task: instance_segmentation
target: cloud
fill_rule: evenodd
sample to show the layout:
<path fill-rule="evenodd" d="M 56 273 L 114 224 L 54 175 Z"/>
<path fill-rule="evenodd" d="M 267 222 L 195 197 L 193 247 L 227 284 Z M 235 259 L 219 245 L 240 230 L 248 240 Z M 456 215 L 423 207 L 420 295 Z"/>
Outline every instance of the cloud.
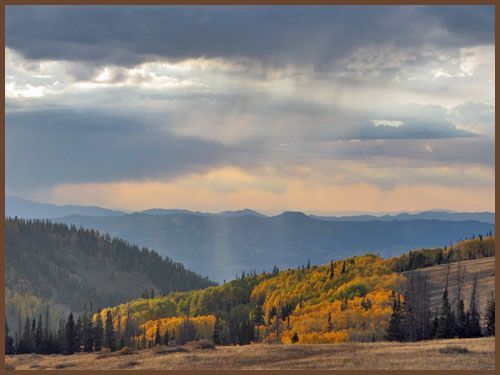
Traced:
<path fill-rule="evenodd" d="M 136 180 L 175 177 L 183 174 L 204 171 L 211 168 L 232 163 L 244 165 L 249 155 L 241 151 L 235 152 L 232 147 L 190 137 L 175 136 L 165 128 L 144 122 L 136 117 L 65 110 L 47 110 L 8 114 L 6 120 L 9 125 L 6 134 L 6 178 L 9 188 L 13 190 L 34 185 L 48 186 L 66 182 L 85 182 L 127 180 Z"/>
<path fill-rule="evenodd" d="M 129 67 L 149 61 L 163 59 L 174 61 L 197 58 L 249 59 L 282 66 L 290 64 L 313 65 L 322 70 L 357 50 L 368 46 L 389 44 L 400 48 L 415 49 L 429 44 L 456 47 L 493 43 L 494 8 L 490 6 L 464 7 L 418 7 L 404 6 L 338 7 L 332 6 L 288 7 L 216 7 L 190 6 L 134 7 L 50 6 L 26 7 L 8 6 L 6 17 L 6 45 L 32 60 L 61 60 L 86 62 L 95 65 L 116 65 Z M 399 67 L 400 56 L 384 65 Z M 88 72 L 74 71 L 78 77 Z"/>
<path fill-rule="evenodd" d="M 107 188 L 124 199 L 127 188 L 161 202 L 162 194 L 171 194 L 185 203 L 198 193 L 197 204 L 213 198 L 222 209 L 239 207 L 245 201 L 278 207 L 279 203 L 290 209 L 315 188 L 322 200 L 335 194 L 348 198 L 350 189 L 375 199 L 389 199 L 389 191 L 402 191 L 404 186 L 425 184 L 426 195 L 434 186 L 471 196 L 473 191 L 487 191 L 483 204 L 494 184 L 494 68 L 493 7 L 419 7 L 410 6 L 330 7 L 171 7 L 23 7 L 7 7 L 6 90 L 6 184 L 9 194 L 52 194 L 66 197 L 113 200 Z M 149 201 L 143 195 L 134 200 L 137 207 Z M 223 208 L 224 196 L 232 206 Z M 411 196 L 408 189 L 400 198 Z"/>

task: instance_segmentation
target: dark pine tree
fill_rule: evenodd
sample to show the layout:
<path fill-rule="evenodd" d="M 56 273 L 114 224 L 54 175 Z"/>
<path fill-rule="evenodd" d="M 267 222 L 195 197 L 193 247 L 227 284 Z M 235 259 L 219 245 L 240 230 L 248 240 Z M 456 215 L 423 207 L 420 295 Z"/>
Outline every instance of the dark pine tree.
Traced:
<path fill-rule="evenodd" d="M 83 332 L 82 338 L 83 350 L 86 352 L 92 352 L 94 344 L 94 337 L 92 319 L 92 311 L 88 314 L 85 307 L 83 315 L 83 327 L 82 334 Z"/>
<path fill-rule="evenodd" d="M 165 327 L 165 332 L 163 336 L 163 343 L 164 345 L 168 345 L 170 341 L 170 336 L 168 331 L 168 327 Z"/>
<path fill-rule="evenodd" d="M 477 274 L 474 274 L 473 284 L 471 296 L 471 300 L 467 316 L 468 318 L 468 322 L 466 332 L 466 337 L 479 337 L 482 335 L 480 321 L 480 315 L 478 310 L 477 299 Z"/>
<path fill-rule="evenodd" d="M 74 321 L 73 313 L 70 313 L 68 320 L 66 324 L 66 342 L 65 351 L 64 349 L 65 354 L 70 355 L 76 352 L 78 349 L 76 325 Z"/>
<path fill-rule="evenodd" d="M 445 288 L 442 299 L 442 303 L 441 312 L 438 319 L 436 328 L 435 337 L 439 339 L 446 338 L 451 338 L 455 337 L 455 318 L 450 306 L 448 298 L 448 290 L 449 289 Z"/>
<path fill-rule="evenodd" d="M 6 319 L 5 322 L 5 353 L 6 355 L 10 355 L 15 354 L 14 344 L 14 340 L 13 339 L 9 334 L 9 329 Z"/>
<path fill-rule="evenodd" d="M 79 352 L 80 350 L 81 345 L 83 341 L 83 323 L 81 315 L 80 317 L 79 315 L 75 324 L 76 340 L 76 352 Z"/>
<path fill-rule="evenodd" d="M 100 312 L 97 316 L 94 333 L 94 343 L 95 351 L 101 351 L 103 342 L 103 337 L 104 331 L 103 324 Z"/>
<path fill-rule="evenodd" d="M 224 343 L 223 340 L 222 333 L 223 329 L 222 322 L 221 318 L 218 316 L 216 316 L 216 319 L 214 327 L 213 342 L 218 345 L 222 345 Z"/>
<path fill-rule="evenodd" d="M 30 321 L 29 317 L 27 317 L 25 323 L 23 333 L 19 342 L 19 344 L 17 352 L 20 354 L 33 353 L 33 344 L 31 335 L 30 330 Z"/>
<path fill-rule="evenodd" d="M 493 293 L 488 301 L 485 316 L 485 323 L 484 334 L 487 336 L 495 336 L 495 299 Z"/>
<path fill-rule="evenodd" d="M 467 320 L 467 315 L 465 311 L 464 304 L 463 300 L 461 299 L 458 304 L 457 310 L 456 321 L 456 327 L 455 329 L 457 337 L 462 338 L 466 337 L 466 331 L 468 323 Z"/>
<path fill-rule="evenodd" d="M 38 323 L 34 336 L 35 337 L 35 341 L 36 353 L 42 353 L 43 351 L 43 347 L 44 333 L 42 325 L 42 318 L 41 313 L 39 316 Z"/>
<path fill-rule="evenodd" d="M 334 276 L 334 268 L 333 259 L 330 263 L 329 273 L 329 277 L 331 280 Z"/>
<path fill-rule="evenodd" d="M 108 309 L 106 315 L 106 319 L 104 337 L 104 346 L 108 348 L 112 351 L 116 351 L 116 339 L 113 320 L 111 310 Z"/>
<path fill-rule="evenodd" d="M 393 293 L 393 297 L 392 312 L 391 316 L 387 330 L 387 340 L 392 341 L 403 341 L 402 327 L 401 304 L 399 296 L 395 293 Z"/>
<path fill-rule="evenodd" d="M 160 345 L 162 344 L 161 327 L 160 321 L 158 321 L 157 324 L 155 338 L 155 342 L 154 340 L 155 345 Z"/>

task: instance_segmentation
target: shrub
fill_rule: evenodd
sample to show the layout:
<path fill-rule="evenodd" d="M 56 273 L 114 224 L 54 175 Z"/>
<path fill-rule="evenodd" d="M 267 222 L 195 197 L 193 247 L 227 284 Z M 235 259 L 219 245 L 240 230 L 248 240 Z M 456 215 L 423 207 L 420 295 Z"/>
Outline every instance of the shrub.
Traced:
<path fill-rule="evenodd" d="M 160 355 L 173 353 L 180 352 L 188 352 L 188 350 L 186 348 L 178 346 L 173 347 L 161 346 L 154 346 L 152 350 L 155 355 Z"/>
<path fill-rule="evenodd" d="M 122 348 L 116 353 L 117 356 L 132 355 L 137 353 L 136 351 L 131 348 L 127 346 L 126 346 Z"/>
<path fill-rule="evenodd" d="M 118 366 L 118 367 L 123 369 L 125 368 L 129 368 L 134 367 L 140 364 L 140 362 L 138 361 L 129 361 L 125 363 Z"/>
<path fill-rule="evenodd" d="M 205 339 L 202 339 L 193 343 L 193 348 L 198 349 L 204 349 L 202 350 L 209 349 L 215 349 L 215 345 L 213 341 Z"/>
<path fill-rule="evenodd" d="M 74 365 L 76 364 L 69 362 L 61 362 L 63 363 L 59 363 L 54 366 L 56 370 L 57 369 L 62 369 L 72 367 L 76 366 Z"/>
<path fill-rule="evenodd" d="M 444 354 L 468 354 L 470 353 L 469 349 L 465 347 L 455 346 L 449 346 L 442 348 L 438 349 L 439 353 Z"/>

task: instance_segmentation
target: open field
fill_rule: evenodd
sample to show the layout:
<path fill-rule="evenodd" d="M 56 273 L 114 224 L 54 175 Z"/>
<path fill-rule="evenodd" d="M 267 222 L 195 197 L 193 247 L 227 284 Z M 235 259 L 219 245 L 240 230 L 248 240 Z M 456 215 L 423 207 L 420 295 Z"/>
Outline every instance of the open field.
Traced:
<path fill-rule="evenodd" d="M 229 346 L 206 350 L 187 348 L 185 352 L 164 353 L 160 354 L 147 349 L 131 355 L 119 355 L 115 353 L 79 353 L 71 356 L 55 355 L 35 355 L 6 356 L 6 365 L 8 369 L 159 369 L 495 369 L 495 343 L 494 338 L 438 340 L 413 343 L 392 343 L 388 342 L 302 345 L 269 345 Z"/>

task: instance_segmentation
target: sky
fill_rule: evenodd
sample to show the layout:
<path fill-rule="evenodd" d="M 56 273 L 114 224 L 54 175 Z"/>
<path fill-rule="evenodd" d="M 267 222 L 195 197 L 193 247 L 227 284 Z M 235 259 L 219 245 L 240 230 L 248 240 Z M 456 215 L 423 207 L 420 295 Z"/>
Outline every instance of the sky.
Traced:
<path fill-rule="evenodd" d="M 494 6 L 204 6 L 7 6 L 6 17 L 6 194 L 57 204 L 88 204 L 136 211 L 153 207 L 178 208 L 212 212 L 250 208 L 270 213 L 291 210 L 320 214 L 343 212 L 386 212 L 443 209 L 462 211 L 494 211 Z"/>

